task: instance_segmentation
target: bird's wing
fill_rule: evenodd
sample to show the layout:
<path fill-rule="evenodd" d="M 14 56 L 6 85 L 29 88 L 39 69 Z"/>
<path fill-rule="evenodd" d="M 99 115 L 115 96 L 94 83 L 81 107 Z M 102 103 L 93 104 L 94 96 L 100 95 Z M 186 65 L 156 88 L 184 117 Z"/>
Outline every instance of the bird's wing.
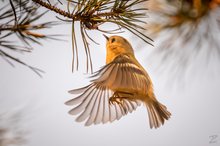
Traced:
<path fill-rule="evenodd" d="M 138 91 L 144 94 L 146 94 L 148 89 L 151 84 L 151 80 L 146 72 L 139 64 L 133 56 L 123 54 L 118 56 L 113 60 L 113 61 L 105 66 L 94 75 L 95 76 L 93 77 L 98 76 L 93 82 L 98 83 L 100 83 L 105 86 L 108 87 L 113 90 L 117 90 L 134 91 Z"/>
<path fill-rule="evenodd" d="M 113 61 L 102 68 L 93 75 L 94 80 L 92 80 L 90 85 L 82 88 L 69 91 L 69 93 L 74 94 L 79 94 L 78 96 L 66 102 L 67 105 L 77 105 L 73 109 L 68 112 L 73 115 L 78 115 L 75 121 L 81 122 L 87 120 L 85 124 L 88 126 L 94 123 L 94 124 L 105 123 L 109 121 L 112 122 L 117 119 L 118 120 L 124 115 L 134 110 L 140 105 L 140 101 L 136 100 L 130 100 L 123 97 L 122 102 L 118 103 L 117 102 L 113 103 L 109 103 L 109 99 L 114 93 L 114 89 L 118 89 L 118 88 L 131 91 L 132 90 L 146 90 L 147 86 L 147 80 L 145 76 L 145 72 L 137 65 L 131 60 L 129 56 L 125 55 L 120 55 L 113 60 Z"/>
<path fill-rule="evenodd" d="M 72 115 L 79 115 L 76 119 L 77 122 L 82 122 L 86 120 L 87 119 L 85 125 L 88 126 L 92 124 L 107 123 L 108 121 L 112 122 L 117 119 L 118 120 L 124 115 L 125 115 L 129 112 L 131 112 L 137 108 L 140 104 L 140 102 L 138 101 L 132 101 L 125 99 L 123 99 L 123 104 L 114 103 L 114 104 L 109 103 L 109 99 L 113 94 L 113 92 L 106 87 L 100 85 L 96 83 L 91 83 L 91 84 L 87 86 L 82 88 L 69 91 L 69 93 L 74 94 L 79 94 L 78 96 L 66 102 L 66 104 L 72 106 L 76 105 L 73 109 L 68 112 Z"/>

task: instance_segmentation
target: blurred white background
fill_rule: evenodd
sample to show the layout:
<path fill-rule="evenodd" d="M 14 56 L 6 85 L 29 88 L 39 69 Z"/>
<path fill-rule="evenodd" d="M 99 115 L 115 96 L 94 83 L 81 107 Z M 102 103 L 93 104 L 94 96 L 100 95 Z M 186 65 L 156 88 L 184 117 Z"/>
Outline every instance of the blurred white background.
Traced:
<path fill-rule="evenodd" d="M 0 57 L 0 109 L 1 113 L 21 113 L 20 121 L 18 126 L 23 130 L 27 132 L 25 136 L 27 146 L 71 146 L 75 145 L 80 146 L 90 145 L 101 146 L 122 146 L 120 145 L 136 146 L 195 146 L 220 145 L 220 118 L 219 114 L 220 108 L 219 89 L 220 85 L 219 72 L 220 74 L 219 60 L 211 59 L 208 64 L 204 60 L 205 54 L 199 56 L 183 75 L 176 75 L 172 74 L 172 70 L 166 71 L 166 68 L 159 72 L 155 66 L 157 63 L 157 56 L 151 56 L 151 53 L 154 48 L 146 44 L 142 49 L 137 48 L 138 44 L 128 33 L 119 34 L 128 39 L 131 43 L 136 51 L 136 55 L 138 59 L 148 72 L 152 79 L 158 100 L 165 104 L 172 115 L 171 119 L 158 129 L 150 129 L 148 121 L 147 112 L 144 106 L 139 107 L 135 112 L 123 117 L 118 121 L 111 123 L 97 125 L 88 127 L 84 127 L 83 123 L 76 123 L 73 117 L 68 114 L 70 108 L 63 103 L 72 97 L 67 91 L 74 88 L 78 88 L 87 84 L 89 80 L 85 74 L 85 65 L 81 64 L 81 69 L 77 72 L 71 73 L 72 50 L 71 41 L 71 25 L 62 25 L 47 31 L 59 34 L 68 34 L 63 38 L 68 40 L 68 42 L 57 42 L 52 40 L 44 41 L 42 46 L 35 45 L 33 53 L 18 56 L 31 65 L 38 67 L 46 72 L 42 79 L 27 68 L 17 63 L 15 69 Z M 94 32 L 90 33 L 100 44 L 99 46 L 95 45 L 91 45 L 91 49 L 94 71 L 95 71 L 105 64 L 105 39 L 101 33 Z M 212 135 L 218 135 L 214 143 L 210 143 Z M 82 42 L 79 48 L 83 57 L 84 52 Z M 47 17 L 52 17 L 55 15 L 51 14 Z M 106 27 L 112 27 L 109 23 Z M 5 125 L 10 127 L 9 123 Z"/>

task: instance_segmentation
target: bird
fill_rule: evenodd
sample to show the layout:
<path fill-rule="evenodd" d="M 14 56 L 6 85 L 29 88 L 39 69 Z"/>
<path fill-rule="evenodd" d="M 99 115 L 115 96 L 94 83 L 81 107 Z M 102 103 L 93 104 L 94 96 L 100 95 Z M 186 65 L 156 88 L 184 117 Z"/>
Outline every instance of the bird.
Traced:
<path fill-rule="evenodd" d="M 85 126 L 89 126 L 93 124 L 97 124 L 111 122 L 118 120 L 123 116 L 133 112 L 139 106 L 143 104 L 145 105 L 148 112 L 149 122 L 150 128 L 158 128 L 162 125 L 171 117 L 171 113 L 167 110 L 166 106 L 162 104 L 157 100 L 153 90 L 153 85 L 151 80 L 148 74 L 135 57 L 134 51 L 130 43 L 124 37 L 115 35 L 109 37 L 105 35 L 104 36 L 106 39 L 106 64 L 97 71 L 92 74 L 90 82 L 87 86 L 81 88 L 70 90 L 69 93 L 75 95 L 75 97 L 65 102 L 66 105 L 74 107 L 69 111 L 69 114 L 74 115 L 79 115 L 76 119 L 77 122 L 81 122 L 85 121 Z"/>

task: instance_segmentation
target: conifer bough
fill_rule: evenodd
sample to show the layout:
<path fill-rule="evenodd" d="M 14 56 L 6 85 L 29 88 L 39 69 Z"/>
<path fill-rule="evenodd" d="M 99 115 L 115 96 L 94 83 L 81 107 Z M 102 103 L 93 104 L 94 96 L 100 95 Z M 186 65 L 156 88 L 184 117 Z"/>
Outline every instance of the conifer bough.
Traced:
<path fill-rule="evenodd" d="M 75 67 L 77 71 L 79 65 L 78 52 L 76 36 L 75 31 L 75 22 L 79 20 L 80 26 L 80 30 L 86 54 L 86 61 L 87 65 L 86 69 L 88 73 L 89 70 L 92 72 L 92 61 L 90 53 L 89 45 L 88 40 L 96 43 L 92 36 L 89 36 L 87 32 L 89 30 L 97 30 L 106 33 L 118 33 L 122 31 L 121 28 L 127 29 L 129 31 L 147 43 L 151 45 L 152 39 L 148 37 L 140 31 L 146 29 L 140 25 L 142 23 L 146 23 L 143 18 L 146 18 L 146 8 L 140 8 L 142 3 L 146 2 L 146 0 L 80 0 L 76 1 L 72 0 L 66 0 L 67 4 L 67 11 L 61 9 L 56 6 L 51 4 L 49 0 L 47 2 L 40 0 L 31 0 L 42 6 L 63 16 L 69 19 L 65 21 L 72 21 L 72 33 L 73 55 L 73 70 Z M 106 22 L 109 22 L 117 25 L 118 27 L 117 29 L 109 31 L 110 30 L 102 30 L 98 27 Z"/>

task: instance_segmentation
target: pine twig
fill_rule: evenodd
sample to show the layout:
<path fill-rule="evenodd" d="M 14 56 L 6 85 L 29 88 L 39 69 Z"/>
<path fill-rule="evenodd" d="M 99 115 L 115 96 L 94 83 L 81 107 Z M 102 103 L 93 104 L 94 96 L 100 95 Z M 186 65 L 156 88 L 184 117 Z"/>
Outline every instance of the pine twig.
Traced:
<path fill-rule="evenodd" d="M 1 57 L 11 65 L 14 66 L 12 62 L 16 62 L 25 66 L 32 70 L 34 72 L 41 77 L 41 73 L 43 73 L 43 71 L 28 64 L 22 61 L 13 55 L 11 55 L 11 52 L 23 53 L 24 52 L 31 52 L 33 49 L 31 44 L 34 43 L 41 44 L 40 40 L 43 39 L 51 39 L 58 40 L 55 38 L 59 35 L 48 35 L 36 32 L 39 30 L 52 27 L 53 26 L 59 24 L 59 23 L 51 21 L 52 22 L 47 22 L 41 23 L 36 24 L 35 22 L 43 17 L 46 13 L 47 12 L 39 13 L 38 14 L 38 9 L 39 7 L 34 4 L 29 2 L 29 0 L 25 1 L 17 0 L 10 0 L 8 4 L 4 6 L 4 5 L 1 6 L 0 11 L 0 57 Z M 19 44 L 23 44 L 24 45 L 19 45 Z"/>

